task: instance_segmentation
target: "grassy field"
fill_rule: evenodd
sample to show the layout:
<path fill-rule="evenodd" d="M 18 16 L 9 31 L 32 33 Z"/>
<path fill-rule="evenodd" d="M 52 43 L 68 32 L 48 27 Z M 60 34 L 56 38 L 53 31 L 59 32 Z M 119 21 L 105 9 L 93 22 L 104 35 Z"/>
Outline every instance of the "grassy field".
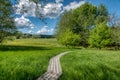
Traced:
<path fill-rule="evenodd" d="M 17 45 L 22 46 L 37 46 L 50 47 L 55 47 L 53 46 L 58 47 L 62 46 L 58 44 L 57 39 L 53 38 L 48 39 L 42 38 L 44 39 L 17 39 L 14 41 L 6 41 L 8 42 L 3 44 L 8 45 L 15 45 L 19 46 Z"/>
<path fill-rule="evenodd" d="M 6 41 L 8 42 L 3 44 L 5 45 L 0 46 L 0 80 L 35 80 L 47 70 L 49 59 L 50 61 L 50 58 L 62 52 L 70 50 L 71 49 L 67 49 L 58 44 L 56 39 L 18 39 L 14 41 Z M 74 49 L 73 52 L 70 53 L 62 57 L 61 60 L 63 70 L 63 74 L 60 79 L 61 80 L 120 80 L 120 51 L 112 51 L 102 50 L 98 50 L 78 49 Z"/>
<path fill-rule="evenodd" d="M 120 80 L 120 51 L 114 51 L 98 50 L 77 50 L 73 52 L 66 55 L 62 57 L 61 62 L 62 62 L 63 74 L 60 79 L 61 80 Z"/>
<path fill-rule="evenodd" d="M 37 78 L 47 70 L 48 63 L 50 58 L 62 52 L 67 50 L 67 49 L 59 47 L 58 47 L 59 45 L 55 39 L 19 39 L 21 40 L 9 41 L 9 42 L 4 44 L 4 46 L 0 46 L 0 80 L 35 80 Z"/>

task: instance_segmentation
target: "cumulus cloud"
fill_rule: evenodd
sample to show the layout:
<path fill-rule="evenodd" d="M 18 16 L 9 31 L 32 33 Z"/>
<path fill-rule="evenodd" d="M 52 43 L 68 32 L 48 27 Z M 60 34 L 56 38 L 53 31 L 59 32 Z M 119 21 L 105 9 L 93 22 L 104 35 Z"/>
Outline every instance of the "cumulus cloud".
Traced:
<path fill-rule="evenodd" d="M 22 15 L 26 16 L 41 17 L 41 16 L 49 18 L 54 18 L 60 15 L 62 11 L 62 8 L 63 6 L 61 2 L 63 1 L 61 0 L 56 0 L 56 2 L 54 3 L 49 3 L 47 4 L 43 7 L 41 7 L 41 4 L 37 4 L 32 1 L 28 0 L 20 0 L 19 3 L 13 6 L 15 10 L 16 14 L 24 14 Z"/>
<path fill-rule="evenodd" d="M 37 34 L 44 34 L 51 33 L 55 30 L 53 28 L 51 29 L 47 29 L 48 26 L 43 26 L 39 31 L 38 29 Z"/>
<path fill-rule="evenodd" d="M 62 6 L 64 6 L 60 3 L 56 4 L 58 3 L 48 3 L 43 9 L 42 11 L 41 9 L 41 13 L 45 16 L 50 18 L 54 18 L 60 15 L 62 11 Z"/>
<path fill-rule="evenodd" d="M 40 3 L 37 4 L 32 1 L 28 0 L 19 0 L 18 4 L 14 5 L 14 7 L 16 14 L 23 14 L 25 16 L 41 17 L 48 18 L 55 18 L 59 16 L 61 14 L 66 10 L 68 11 L 72 9 L 74 9 L 80 6 L 86 2 L 84 1 L 77 2 L 75 1 L 71 2 L 69 5 L 65 6 L 63 6 L 63 0 L 55 0 L 55 2 L 53 3 L 47 3 L 47 4 L 43 6 L 42 7 Z"/>
<path fill-rule="evenodd" d="M 18 28 L 26 28 L 33 29 L 34 28 L 34 24 L 32 24 L 32 22 L 28 19 L 23 16 L 19 17 L 21 18 L 16 18 L 14 19 L 15 23 Z"/>
<path fill-rule="evenodd" d="M 19 0 L 19 3 L 13 6 L 15 10 L 16 14 L 23 14 L 25 16 L 35 16 L 36 6 L 37 5 L 33 2 L 28 0 Z"/>
<path fill-rule="evenodd" d="M 72 2 L 68 5 L 64 7 L 64 10 L 68 10 L 66 11 L 72 10 L 77 8 L 85 3 L 85 1 L 81 1 L 79 2 L 73 1 L 75 2 Z"/>

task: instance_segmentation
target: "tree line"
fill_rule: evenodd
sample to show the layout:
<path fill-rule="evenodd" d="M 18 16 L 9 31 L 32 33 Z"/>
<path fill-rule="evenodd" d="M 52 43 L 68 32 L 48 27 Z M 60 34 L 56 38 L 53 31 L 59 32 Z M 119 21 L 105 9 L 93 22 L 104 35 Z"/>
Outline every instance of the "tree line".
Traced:
<path fill-rule="evenodd" d="M 101 4 L 98 6 L 97 7 L 89 3 L 85 3 L 76 9 L 75 10 L 67 11 L 62 15 L 59 22 L 57 26 L 56 33 L 57 38 L 60 43 L 66 46 L 76 46 L 91 47 L 95 47 L 101 49 L 101 48 L 110 47 L 115 47 L 120 48 L 120 22 L 118 18 L 114 16 L 114 19 L 112 16 L 114 15 L 110 15 L 108 12 L 107 7 L 106 9 L 105 5 Z"/>

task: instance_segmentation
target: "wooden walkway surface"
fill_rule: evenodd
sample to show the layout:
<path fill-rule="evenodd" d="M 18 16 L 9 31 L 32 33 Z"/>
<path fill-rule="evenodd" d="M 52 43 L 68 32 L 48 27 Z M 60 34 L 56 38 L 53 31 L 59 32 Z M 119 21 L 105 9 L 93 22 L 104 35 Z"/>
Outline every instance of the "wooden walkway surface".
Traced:
<path fill-rule="evenodd" d="M 65 52 L 64 52 L 50 59 L 50 60 L 47 72 L 46 72 L 36 80 L 56 80 L 61 76 L 62 72 L 61 63 L 60 65 L 60 60 L 59 60 L 61 56 L 62 56 L 70 52 L 71 51 Z"/>

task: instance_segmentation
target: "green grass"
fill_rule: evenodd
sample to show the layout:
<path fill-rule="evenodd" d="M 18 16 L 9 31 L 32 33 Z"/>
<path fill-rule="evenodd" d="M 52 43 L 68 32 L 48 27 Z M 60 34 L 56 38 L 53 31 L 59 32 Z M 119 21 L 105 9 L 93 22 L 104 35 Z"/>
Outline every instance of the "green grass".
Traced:
<path fill-rule="evenodd" d="M 36 39 L 38 40 L 32 39 L 20 39 L 22 40 L 18 39 L 20 40 L 16 40 L 12 42 L 12 41 L 7 42 L 9 43 L 4 44 L 4 46 L 0 46 L 0 80 L 35 80 L 47 70 L 48 65 L 50 58 L 62 52 L 68 50 L 66 49 L 61 47 L 57 47 L 54 45 L 58 45 L 55 39 Z"/>
<path fill-rule="evenodd" d="M 62 57 L 61 62 L 62 62 L 63 74 L 60 79 L 61 80 L 120 80 L 120 51 L 114 51 L 98 50 L 77 50 L 75 51 L 70 53 Z"/>
<path fill-rule="evenodd" d="M 47 70 L 48 65 L 50 58 L 60 53 L 69 50 L 65 48 L 58 44 L 56 39 L 18 39 L 14 41 L 8 41 L 2 46 L 0 46 L 0 80 L 35 80 Z M 120 80 L 120 51 L 116 51 L 98 50 L 89 50 L 85 49 L 79 50 L 78 49 L 62 57 L 61 61 L 63 70 L 63 74 L 60 79 L 61 80 Z"/>
<path fill-rule="evenodd" d="M 6 41 L 8 42 L 3 44 L 8 45 L 15 45 L 19 46 L 17 45 L 22 46 L 37 46 L 50 47 L 55 47 L 53 46 L 57 47 L 61 47 L 61 44 L 60 46 L 55 38 L 45 39 L 46 38 L 42 39 L 31 39 L 27 38 L 29 39 L 17 39 L 14 41 Z"/>

